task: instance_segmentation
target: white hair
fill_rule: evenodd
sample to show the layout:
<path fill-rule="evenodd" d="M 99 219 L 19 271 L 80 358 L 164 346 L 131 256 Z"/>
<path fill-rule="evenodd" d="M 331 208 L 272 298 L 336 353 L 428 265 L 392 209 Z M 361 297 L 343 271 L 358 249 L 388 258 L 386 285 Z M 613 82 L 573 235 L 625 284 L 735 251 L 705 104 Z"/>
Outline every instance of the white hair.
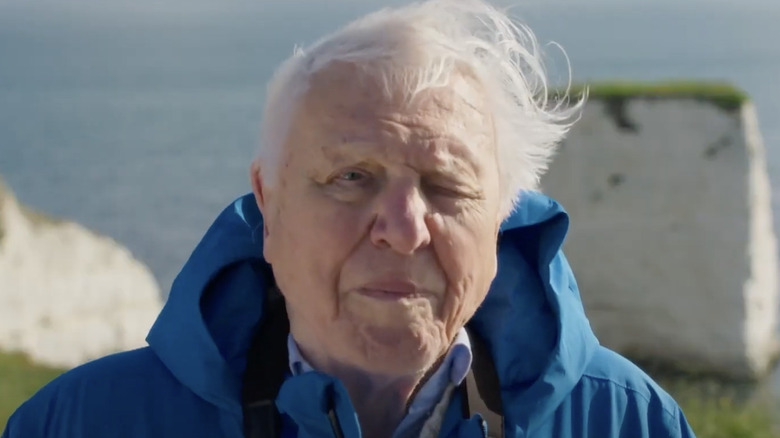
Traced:
<path fill-rule="evenodd" d="M 362 17 L 304 49 L 296 48 L 293 55 L 282 63 L 268 84 L 258 157 L 265 181 L 276 181 L 284 143 L 291 127 L 296 106 L 307 89 L 311 76 L 334 62 L 351 63 L 381 81 L 386 93 L 402 93 L 408 100 L 424 89 L 446 86 L 455 67 L 465 67 L 479 82 L 485 93 L 494 123 L 498 167 L 501 191 L 501 211 L 504 216 L 510 214 L 523 191 L 536 190 L 555 149 L 579 114 L 584 98 L 573 104 L 568 101 L 568 90 L 556 99 L 549 99 L 548 82 L 536 38 L 527 26 L 513 22 L 507 15 L 481 0 L 430 0 L 393 9 L 384 9 Z"/>

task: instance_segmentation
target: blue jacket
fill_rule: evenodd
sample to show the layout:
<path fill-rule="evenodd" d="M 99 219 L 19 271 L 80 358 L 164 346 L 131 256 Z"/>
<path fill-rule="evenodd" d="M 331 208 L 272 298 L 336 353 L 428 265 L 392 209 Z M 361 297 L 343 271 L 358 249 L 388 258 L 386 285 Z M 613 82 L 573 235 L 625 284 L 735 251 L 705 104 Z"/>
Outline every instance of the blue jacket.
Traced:
<path fill-rule="evenodd" d="M 109 356 L 73 369 L 44 387 L 12 415 L 2 438 L 69 437 L 242 437 L 241 383 L 251 336 L 263 313 L 264 292 L 268 284 L 267 266 L 262 259 L 262 219 L 251 196 L 242 197 L 222 212 L 206 234 L 173 284 L 171 295 L 148 336 L 148 347 Z M 586 318 L 574 277 L 560 248 L 568 227 L 568 217 L 559 205 L 542 194 L 526 194 L 515 213 L 503 223 L 498 252 L 498 272 L 487 298 L 470 323 L 473 330 L 482 337 L 492 353 L 500 382 L 507 437 L 690 437 L 694 436 L 677 404 L 644 373 L 624 358 L 599 345 Z M 327 393 L 334 397 L 335 411 L 346 438 L 361 437 L 356 415 L 342 384 L 327 375 L 314 372 L 286 379 L 279 393 L 276 406 L 297 429 L 299 438 L 334 436 L 322 402 Z M 477 417 L 463 419 L 457 394 L 446 413 L 440 437 L 483 438 L 482 421 Z"/>

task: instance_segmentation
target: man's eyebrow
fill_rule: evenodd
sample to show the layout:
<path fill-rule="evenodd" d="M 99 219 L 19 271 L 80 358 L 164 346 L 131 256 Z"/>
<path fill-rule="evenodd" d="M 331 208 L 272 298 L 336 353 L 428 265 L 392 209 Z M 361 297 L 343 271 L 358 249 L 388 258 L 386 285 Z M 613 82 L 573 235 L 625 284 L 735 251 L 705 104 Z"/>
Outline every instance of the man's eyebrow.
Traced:
<path fill-rule="evenodd" d="M 354 136 L 341 136 L 339 141 L 327 142 L 322 145 L 322 150 L 326 158 L 333 162 L 336 162 L 350 158 L 358 157 L 366 154 L 366 148 L 362 148 L 359 146 L 367 146 L 376 145 L 375 141 L 363 136 L 362 137 Z"/>
<path fill-rule="evenodd" d="M 446 142 L 449 147 L 448 152 L 445 159 L 441 159 L 437 154 L 434 155 L 436 164 L 427 171 L 433 174 L 441 174 L 442 167 L 448 171 L 458 173 L 465 171 L 474 174 L 479 174 L 479 155 L 474 149 L 455 137 L 447 137 L 440 140 Z"/>

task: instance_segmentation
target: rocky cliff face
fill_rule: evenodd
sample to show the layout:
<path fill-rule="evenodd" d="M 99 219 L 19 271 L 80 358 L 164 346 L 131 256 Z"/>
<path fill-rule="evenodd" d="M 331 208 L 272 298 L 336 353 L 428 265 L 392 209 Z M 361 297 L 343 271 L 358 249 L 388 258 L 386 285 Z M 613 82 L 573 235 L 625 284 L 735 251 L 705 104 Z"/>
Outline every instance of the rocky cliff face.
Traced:
<path fill-rule="evenodd" d="M 162 305 L 158 286 L 150 271 L 124 248 L 112 240 L 89 231 L 75 223 L 50 219 L 19 204 L 9 189 L 0 182 L 0 350 L 24 352 L 37 362 L 58 366 L 70 367 L 112 352 L 142 346 L 147 332 Z"/>
<path fill-rule="evenodd" d="M 765 373 L 777 351 L 778 295 L 778 259 L 765 154 L 753 107 L 748 101 L 730 108 L 706 99 L 645 97 L 590 100 L 579 123 L 573 129 L 543 182 L 544 190 L 563 203 L 572 216 L 572 228 L 565 249 L 578 279 L 589 317 L 601 343 L 639 359 L 659 359 L 685 369 L 712 372 L 738 377 L 754 377 Z"/>

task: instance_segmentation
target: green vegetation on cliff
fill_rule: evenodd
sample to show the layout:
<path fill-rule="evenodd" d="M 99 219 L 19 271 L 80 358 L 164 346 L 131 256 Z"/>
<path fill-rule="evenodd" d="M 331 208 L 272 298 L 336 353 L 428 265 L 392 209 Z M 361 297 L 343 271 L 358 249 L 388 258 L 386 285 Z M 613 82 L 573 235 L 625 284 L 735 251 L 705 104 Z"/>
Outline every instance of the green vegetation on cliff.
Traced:
<path fill-rule="evenodd" d="M 749 99 L 746 93 L 733 85 L 723 82 L 700 81 L 690 80 L 681 80 L 677 81 L 651 82 L 623 81 L 606 81 L 572 86 L 570 94 L 574 99 L 581 96 L 587 87 L 590 99 L 616 101 L 620 101 L 632 98 L 657 99 L 692 99 L 710 102 L 726 111 L 734 111 L 740 108 L 743 103 Z M 559 90 L 553 91 L 553 95 L 560 94 Z"/>
<path fill-rule="evenodd" d="M 25 205 L 20 204 L 19 207 L 24 216 L 27 218 L 34 227 L 42 227 L 62 224 L 66 222 L 65 220 L 53 217 Z"/>
<path fill-rule="evenodd" d="M 42 227 L 61 224 L 65 222 L 64 220 L 52 217 L 44 213 L 19 203 L 19 208 L 24 216 L 33 227 Z M 3 209 L 8 207 L 11 202 L 16 203 L 13 193 L 0 176 L 0 245 L 5 237 L 7 225 L 4 222 Z"/>

